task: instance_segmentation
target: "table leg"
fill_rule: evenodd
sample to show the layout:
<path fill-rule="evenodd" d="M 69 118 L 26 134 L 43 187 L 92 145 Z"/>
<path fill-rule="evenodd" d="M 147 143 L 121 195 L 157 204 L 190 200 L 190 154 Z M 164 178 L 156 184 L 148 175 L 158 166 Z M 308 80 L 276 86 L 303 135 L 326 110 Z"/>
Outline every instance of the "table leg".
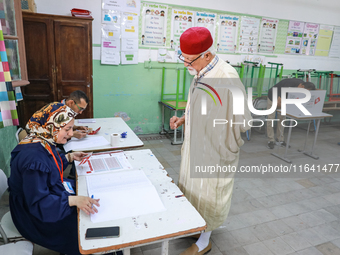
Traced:
<path fill-rule="evenodd" d="M 165 110 L 164 105 L 162 105 L 162 129 L 160 133 L 162 135 L 166 134 L 164 127 L 165 117 L 164 118 Z"/>
<path fill-rule="evenodd" d="M 292 161 L 287 158 L 287 155 L 290 142 L 292 127 L 292 121 L 290 118 L 290 125 L 288 133 L 287 141 L 286 145 L 285 152 L 284 156 L 280 156 L 279 154 L 275 153 L 271 153 L 272 155 L 281 159 L 287 162 L 287 163 L 291 163 Z"/>
<path fill-rule="evenodd" d="M 305 142 L 303 150 L 298 149 L 300 150 L 297 151 L 304 152 L 306 151 L 306 149 L 308 139 L 309 133 L 311 122 L 312 121 L 309 121 L 307 130 Z"/>
<path fill-rule="evenodd" d="M 130 255 L 130 248 L 127 248 L 123 250 L 123 255 Z"/>
<path fill-rule="evenodd" d="M 317 126 L 316 125 L 315 135 L 311 151 L 310 153 L 304 152 L 304 154 L 311 157 L 315 159 L 319 159 L 319 157 L 318 156 L 314 156 L 313 153 L 314 147 L 316 143 L 319 129 L 320 124 L 321 120 L 322 119 L 318 119 Z"/>
<path fill-rule="evenodd" d="M 168 255 L 169 245 L 169 241 L 167 240 L 168 241 L 163 241 L 162 244 L 162 253 L 160 254 L 164 255 Z"/>
<path fill-rule="evenodd" d="M 172 143 L 177 144 L 177 129 L 178 128 L 174 129 L 174 142 Z M 177 110 L 175 110 L 175 116 L 177 116 Z"/>

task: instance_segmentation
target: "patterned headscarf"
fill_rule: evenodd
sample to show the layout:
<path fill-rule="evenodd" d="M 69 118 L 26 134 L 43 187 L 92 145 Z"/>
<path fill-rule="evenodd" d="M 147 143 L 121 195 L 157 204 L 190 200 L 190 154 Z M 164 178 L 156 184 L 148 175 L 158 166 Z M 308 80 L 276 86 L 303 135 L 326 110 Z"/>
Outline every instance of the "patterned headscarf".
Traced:
<path fill-rule="evenodd" d="M 61 129 L 74 119 L 77 114 L 72 109 L 65 105 L 59 102 L 55 102 L 47 105 L 33 114 L 26 126 L 28 134 L 19 144 L 37 143 L 41 143 L 42 146 L 49 151 L 46 147 L 49 147 L 49 143 L 55 145 L 58 138 L 58 135 Z"/>

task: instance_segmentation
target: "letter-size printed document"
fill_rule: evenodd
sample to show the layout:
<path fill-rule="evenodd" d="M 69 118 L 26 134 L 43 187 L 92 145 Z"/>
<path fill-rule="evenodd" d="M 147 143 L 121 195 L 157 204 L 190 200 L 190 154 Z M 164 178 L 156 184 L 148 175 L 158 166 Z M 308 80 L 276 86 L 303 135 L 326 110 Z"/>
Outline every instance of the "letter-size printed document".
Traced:
<path fill-rule="evenodd" d="M 91 175 L 86 177 L 89 197 L 93 195 L 95 199 L 100 199 L 100 207 L 97 207 L 98 213 L 91 215 L 91 221 L 95 223 L 120 219 L 130 217 L 136 217 L 140 215 L 150 214 L 160 212 L 166 210 L 155 188 L 142 170 L 129 170 L 97 175 Z"/>
<path fill-rule="evenodd" d="M 119 170 L 132 169 L 131 165 L 128 161 L 124 152 L 107 152 L 109 153 L 105 153 L 93 154 L 89 159 L 89 160 L 82 164 L 78 161 L 75 161 L 78 176 L 79 175 L 86 175 L 106 172 Z"/>

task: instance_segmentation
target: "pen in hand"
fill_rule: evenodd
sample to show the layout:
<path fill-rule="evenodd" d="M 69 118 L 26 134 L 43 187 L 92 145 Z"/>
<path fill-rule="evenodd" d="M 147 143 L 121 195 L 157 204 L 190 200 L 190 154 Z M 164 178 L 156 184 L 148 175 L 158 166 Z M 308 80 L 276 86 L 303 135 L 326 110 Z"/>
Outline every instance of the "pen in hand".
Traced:
<path fill-rule="evenodd" d="M 94 197 L 94 195 L 92 195 L 91 198 L 92 200 Z M 93 202 L 91 208 L 93 209 Z"/>

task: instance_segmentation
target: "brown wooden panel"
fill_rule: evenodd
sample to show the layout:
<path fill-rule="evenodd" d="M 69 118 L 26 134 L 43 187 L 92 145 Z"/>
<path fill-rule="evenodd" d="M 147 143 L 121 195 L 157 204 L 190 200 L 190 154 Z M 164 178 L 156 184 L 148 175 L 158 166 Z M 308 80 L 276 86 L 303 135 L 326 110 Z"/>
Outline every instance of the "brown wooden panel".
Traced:
<path fill-rule="evenodd" d="M 27 69 L 28 79 L 31 84 L 22 88 L 24 100 L 19 106 L 19 119 L 20 125 L 24 125 L 34 112 L 49 103 L 57 100 L 55 81 L 55 64 L 54 41 L 53 20 L 46 17 L 42 17 L 37 14 L 27 13 L 23 13 L 23 23 L 26 54 Z"/>
<path fill-rule="evenodd" d="M 58 92 L 58 99 L 61 100 L 68 97 L 71 92 L 78 89 L 84 91 L 90 100 L 87 110 L 80 116 L 83 118 L 93 118 L 92 73 L 92 20 L 73 20 L 61 19 L 54 21 L 55 39 L 56 64 L 57 66 L 56 81 Z"/>

